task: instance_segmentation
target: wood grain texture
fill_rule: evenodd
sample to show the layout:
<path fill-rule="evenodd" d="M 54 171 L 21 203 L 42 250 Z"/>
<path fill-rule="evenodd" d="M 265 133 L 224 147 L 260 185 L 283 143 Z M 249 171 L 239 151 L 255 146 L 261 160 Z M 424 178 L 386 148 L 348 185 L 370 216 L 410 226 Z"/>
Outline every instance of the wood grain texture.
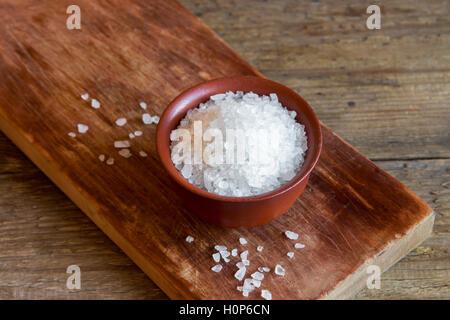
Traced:
<path fill-rule="evenodd" d="M 126 91 L 124 88 L 123 92 L 126 94 L 127 91 L 128 93 L 129 89 L 127 86 Z M 75 97 L 76 97 L 76 94 L 74 93 L 75 96 L 73 97 L 72 97 L 68 100 L 72 101 L 71 99 L 73 99 L 73 101 L 75 101 L 74 98 Z M 164 104 L 162 103 L 164 102 L 163 100 L 160 106 L 161 107 L 162 105 L 162 108 Z M 131 74 L 130 72 L 129 76 Z M 107 78 L 106 75 L 105 78 Z M 97 85 L 97 83 L 94 84 Z M 58 97 L 58 95 L 55 96 Z M 123 98 L 124 100 L 126 99 L 124 98 Z M 158 106 L 157 103 L 156 106 Z M 125 100 L 124 102 L 126 103 Z M 62 136 L 60 137 L 63 138 Z M 113 140 L 112 138 L 111 141 Z M 126 84 L 128 85 L 128 83 Z M 175 89 L 174 91 L 176 91 Z M 91 147 L 90 145 L 89 147 Z M 244 67 L 244 69 L 245 69 L 245 68 Z M 108 80 L 109 80 L 109 79 L 108 78 Z M 180 80 L 180 82 L 181 82 L 181 81 Z M 101 91 L 101 90 L 100 89 L 100 91 Z M 52 96 L 52 98 L 53 98 L 53 97 Z M 137 98 L 136 97 L 136 99 L 137 99 Z M 51 102 L 51 101 L 50 100 L 50 102 Z M 123 109 L 122 108 L 122 110 L 123 110 Z M 156 110 L 155 109 L 155 111 L 156 111 Z M 150 134 L 149 135 L 150 137 Z M 64 138 L 65 138 L 65 137 L 64 136 Z M 63 139 L 63 140 L 64 140 L 65 139 Z"/>

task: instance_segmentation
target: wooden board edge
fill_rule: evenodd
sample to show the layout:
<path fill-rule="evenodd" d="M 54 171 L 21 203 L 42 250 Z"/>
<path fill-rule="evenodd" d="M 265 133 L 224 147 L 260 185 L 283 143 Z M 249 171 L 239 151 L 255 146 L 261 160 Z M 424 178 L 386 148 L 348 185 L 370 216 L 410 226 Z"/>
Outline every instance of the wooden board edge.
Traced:
<path fill-rule="evenodd" d="M 51 159 L 46 159 L 45 152 L 39 153 L 32 139 L 27 139 L 27 137 L 20 128 L 11 126 L 0 112 L 0 129 L 44 174 L 94 222 L 96 226 L 110 238 L 149 278 L 171 299 L 199 299 L 193 292 L 185 290 L 176 285 L 174 281 L 162 276 L 167 274 L 162 270 L 160 270 L 148 263 L 144 255 L 142 254 L 112 226 L 106 223 L 98 213 L 100 209 L 96 206 L 90 206 L 96 202 L 88 195 L 74 185 L 68 183 L 71 179 L 65 175 L 56 163 L 57 171 L 49 166 Z"/>
<path fill-rule="evenodd" d="M 369 275 L 366 271 L 368 266 L 372 265 L 376 265 L 380 267 L 382 273 L 386 271 L 400 260 L 411 251 L 418 246 L 432 234 L 435 218 L 435 214 L 433 211 L 401 238 L 390 243 L 380 252 L 373 257 L 369 259 L 354 272 L 341 282 L 332 290 L 320 299 L 329 300 L 338 300 L 351 299 L 366 286 L 366 282 Z M 381 287 L 383 282 L 382 277 L 381 278 Z"/>

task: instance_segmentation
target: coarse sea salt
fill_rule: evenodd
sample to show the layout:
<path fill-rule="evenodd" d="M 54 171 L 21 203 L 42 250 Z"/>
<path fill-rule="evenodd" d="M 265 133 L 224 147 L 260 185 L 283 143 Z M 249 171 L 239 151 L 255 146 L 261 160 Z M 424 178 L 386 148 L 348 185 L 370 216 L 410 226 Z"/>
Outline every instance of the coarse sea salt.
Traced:
<path fill-rule="evenodd" d="M 297 240 L 298 238 L 298 234 L 294 232 L 290 231 L 286 231 L 285 234 L 288 239 L 293 240 Z"/>
<path fill-rule="evenodd" d="M 129 133 L 129 137 L 130 139 L 134 139 L 135 137 L 136 136 L 132 133 Z"/>
<path fill-rule="evenodd" d="M 184 152 L 183 146 L 183 135 L 177 134 L 175 130 L 171 132 L 171 158 L 175 166 L 191 184 L 209 192 L 226 196 L 241 197 L 255 195 L 271 191 L 292 180 L 299 171 L 303 163 L 307 148 L 307 137 L 303 125 L 296 121 L 296 112 L 288 110 L 281 105 L 276 94 L 268 96 L 260 96 L 252 92 L 245 93 L 239 91 L 213 95 L 207 102 L 200 104 L 198 108 L 189 110 L 186 115 L 181 121 L 177 129 L 185 129 L 190 133 L 191 148 L 194 152 Z M 195 161 L 195 141 L 194 128 L 199 120 L 202 125 L 202 132 L 221 132 L 224 147 L 216 149 L 216 134 L 207 141 L 201 137 L 199 143 L 204 151 L 210 146 L 208 155 L 199 161 Z M 228 139 L 228 130 L 235 130 L 234 138 Z M 208 161 L 212 159 L 220 159 L 217 161 Z"/>
<path fill-rule="evenodd" d="M 294 252 L 288 252 L 287 255 L 291 260 L 294 256 Z"/>
<path fill-rule="evenodd" d="M 139 150 L 139 155 L 142 157 L 147 157 L 148 156 L 146 152 L 141 150 L 140 152 Z"/>
<path fill-rule="evenodd" d="M 142 131 L 138 131 L 140 130 L 136 131 L 135 130 L 134 135 L 137 136 L 135 137 L 140 136 L 143 134 Z"/>
<path fill-rule="evenodd" d="M 251 277 L 256 280 L 259 280 L 260 281 L 264 279 L 264 274 L 260 272 L 256 272 L 252 274 Z"/>
<path fill-rule="evenodd" d="M 244 277 L 246 272 L 246 268 L 244 267 L 240 268 L 239 268 L 237 272 L 234 275 L 234 277 L 240 281 L 242 281 Z"/>
<path fill-rule="evenodd" d="M 87 93 L 83 94 L 82 93 L 81 98 L 86 101 L 89 99 L 89 94 Z"/>
<path fill-rule="evenodd" d="M 104 154 L 100 154 L 98 157 L 98 158 L 102 163 L 105 159 L 105 155 Z"/>
<path fill-rule="evenodd" d="M 125 118 L 120 118 L 115 121 L 115 122 L 117 126 L 122 126 L 126 124 L 127 123 L 127 119 Z"/>
<path fill-rule="evenodd" d="M 129 141 L 125 140 L 121 141 L 114 141 L 114 147 L 117 148 L 129 148 L 130 146 L 130 145 Z"/>
<path fill-rule="evenodd" d="M 214 253 L 212 256 L 214 261 L 217 262 L 221 261 L 220 260 L 220 253 Z"/>
<path fill-rule="evenodd" d="M 277 264 L 275 267 L 275 271 L 274 269 L 275 274 L 279 275 L 280 276 L 284 276 L 285 274 L 285 270 L 281 265 Z"/>
<path fill-rule="evenodd" d="M 238 252 L 238 250 L 237 249 L 233 249 L 231 252 L 231 254 L 233 257 L 237 256 Z"/>
<path fill-rule="evenodd" d="M 305 248 L 305 245 L 300 243 L 297 243 L 293 246 L 297 249 L 300 249 Z"/>
<path fill-rule="evenodd" d="M 191 236 L 187 236 L 185 240 L 186 242 L 190 243 L 194 241 L 194 238 Z"/>
<path fill-rule="evenodd" d="M 100 107 L 101 106 L 99 101 L 95 99 L 92 99 L 91 102 L 91 107 L 95 109 L 99 109 Z"/>
<path fill-rule="evenodd" d="M 243 245 L 247 244 L 247 240 L 246 239 L 241 237 L 240 239 L 239 237 L 239 241 L 241 245 Z"/>
<path fill-rule="evenodd" d="M 113 165 L 114 163 L 114 158 L 111 158 L 111 157 L 107 159 L 106 164 L 109 165 Z"/>
<path fill-rule="evenodd" d="M 227 249 L 227 247 L 226 246 L 216 245 L 214 247 L 216 250 L 220 252 L 221 251 L 226 251 Z"/>
<path fill-rule="evenodd" d="M 262 290 L 261 293 L 261 297 L 265 299 L 266 300 L 272 300 L 272 293 L 271 295 L 270 291 L 266 290 Z"/>
<path fill-rule="evenodd" d="M 139 104 L 141 108 L 145 110 L 147 108 L 147 104 L 144 102 L 140 102 Z"/>
<path fill-rule="evenodd" d="M 78 132 L 82 134 L 88 131 L 89 127 L 86 125 L 82 124 L 78 124 L 77 126 Z"/>
<path fill-rule="evenodd" d="M 263 250 L 263 246 L 258 246 L 257 249 L 258 252 L 261 252 Z"/>
<path fill-rule="evenodd" d="M 216 273 L 221 271 L 222 269 L 222 265 L 218 264 L 214 266 L 210 269 L 215 272 L 216 272 Z"/>
<path fill-rule="evenodd" d="M 72 132 L 69 132 L 68 135 L 73 138 L 75 138 L 76 137 L 76 133 Z"/>
<path fill-rule="evenodd" d="M 128 158 L 132 156 L 132 155 L 129 149 L 122 149 L 118 152 L 119 154 L 120 155 L 125 158 Z"/>
<path fill-rule="evenodd" d="M 248 254 L 248 250 L 243 251 L 240 255 L 241 259 L 242 260 L 244 261 L 247 260 Z"/>

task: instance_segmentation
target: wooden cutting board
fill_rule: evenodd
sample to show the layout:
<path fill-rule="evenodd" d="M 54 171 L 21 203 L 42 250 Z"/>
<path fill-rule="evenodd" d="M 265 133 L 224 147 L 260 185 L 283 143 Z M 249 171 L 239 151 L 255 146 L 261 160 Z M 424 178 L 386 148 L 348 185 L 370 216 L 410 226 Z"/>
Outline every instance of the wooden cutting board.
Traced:
<path fill-rule="evenodd" d="M 266 273 L 261 288 L 271 290 L 274 299 L 349 298 L 366 285 L 368 265 L 376 264 L 384 271 L 424 240 L 432 231 L 434 216 L 431 209 L 419 198 L 398 181 L 387 174 L 323 125 L 324 142 L 322 155 L 306 189 L 288 213 L 267 225 L 252 229 L 225 229 L 205 224 L 189 214 L 171 188 L 171 181 L 159 162 L 155 146 L 155 126 L 142 124 L 139 101 L 146 101 L 150 114 L 161 114 L 167 104 L 184 89 L 206 80 L 225 76 L 262 75 L 240 57 L 197 18 L 178 3 L 164 0 L 140 1 L 76 1 L 81 9 L 81 30 L 67 30 L 66 23 L 68 1 L 4 0 L 0 6 L 0 75 L 0 129 L 42 170 L 171 298 L 234 299 L 244 298 L 235 288 L 240 284 L 233 276 L 237 259 L 233 258 L 218 275 L 210 270 L 214 263 L 211 257 L 216 244 L 249 251 L 250 266 L 248 274 L 263 266 L 273 267 L 279 263 L 286 269 L 286 277 Z M 142 130 L 144 135 L 130 140 L 133 157 L 126 159 L 118 155 L 112 142 L 125 139 L 135 130 Z M 288 229 L 300 234 L 299 242 L 306 244 L 304 249 L 293 249 L 294 242 L 282 235 Z M 101 102 L 101 109 L 94 109 L 79 96 L 86 92 Z M 66 133 L 76 130 L 77 123 L 89 125 L 88 132 L 71 139 Z M 100 154 L 115 157 L 115 164 L 110 166 L 98 160 Z M 115 120 L 125 116 L 129 122 L 123 127 L 115 126 Z M 250 298 L 260 298 L 260 288 L 250 294 Z M 141 149 L 149 155 L 145 159 L 136 155 Z M 184 240 L 188 234 L 196 238 L 192 244 Z M 248 245 L 239 245 L 239 237 L 247 238 Z M 287 251 L 296 251 L 293 260 L 286 256 Z M 258 245 L 265 247 L 262 252 L 255 251 Z"/>

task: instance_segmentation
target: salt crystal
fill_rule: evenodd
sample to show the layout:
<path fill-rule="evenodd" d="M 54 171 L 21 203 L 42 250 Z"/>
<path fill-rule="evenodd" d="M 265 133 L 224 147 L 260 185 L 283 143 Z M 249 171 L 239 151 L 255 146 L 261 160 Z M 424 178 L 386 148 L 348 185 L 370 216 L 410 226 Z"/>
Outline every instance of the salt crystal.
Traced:
<path fill-rule="evenodd" d="M 96 109 L 100 108 L 100 102 L 98 100 L 94 99 L 93 100 L 92 98 L 91 103 L 92 108 Z"/>
<path fill-rule="evenodd" d="M 288 252 L 287 255 L 291 260 L 294 256 L 294 252 Z"/>
<path fill-rule="evenodd" d="M 114 158 L 111 158 L 110 156 L 106 162 L 107 165 L 113 165 L 114 163 Z"/>
<path fill-rule="evenodd" d="M 141 108 L 145 110 L 147 108 L 147 104 L 144 102 L 140 102 L 139 104 Z"/>
<path fill-rule="evenodd" d="M 160 120 L 160 117 L 156 115 L 152 117 L 152 119 L 153 123 L 158 124 Z"/>
<path fill-rule="evenodd" d="M 87 93 L 83 94 L 82 93 L 81 98 L 86 101 L 87 101 L 89 97 L 89 94 Z"/>
<path fill-rule="evenodd" d="M 282 266 L 277 264 L 275 267 L 275 272 L 274 270 L 275 274 L 276 274 L 280 276 L 284 276 L 285 274 L 285 270 Z"/>
<path fill-rule="evenodd" d="M 151 124 L 153 123 L 153 119 L 148 113 L 144 113 L 142 116 L 142 120 L 144 124 Z"/>
<path fill-rule="evenodd" d="M 263 250 L 263 246 L 258 246 L 257 249 L 257 251 L 261 252 Z"/>
<path fill-rule="evenodd" d="M 171 158 L 177 169 L 181 171 L 186 163 L 192 165 L 192 172 L 184 178 L 190 183 L 208 192 L 224 196 L 243 197 L 256 195 L 274 190 L 292 180 L 301 169 L 307 150 L 307 138 L 304 126 L 291 116 L 291 111 L 283 107 L 275 93 L 269 96 L 260 96 L 254 93 L 227 92 L 214 95 L 206 102 L 200 104 L 198 108 L 190 110 L 180 122 L 179 126 L 171 132 Z M 194 124 L 197 120 L 202 122 L 203 132 L 210 129 L 221 132 L 226 146 L 219 145 L 223 157 L 218 157 L 226 162 L 222 165 L 214 163 L 216 151 L 212 152 L 196 162 L 194 158 L 195 151 L 181 158 L 179 143 L 181 147 L 186 143 L 175 134 L 177 129 L 185 129 L 190 133 L 190 137 L 194 137 Z M 228 129 L 234 130 L 240 140 L 248 142 L 241 148 L 238 141 L 232 145 L 225 139 Z M 203 150 L 214 145 L 207 141 L 203 141 Z M 233 155 L 234 161 L 230 160 L 228 150 L 236 150 Z M 239 153 L 244 155 L 243 160 Z M 244 149 L 241 153 L 239 149 Z"/>
<path fill-rule="evenodd" d="M 250 261 L 248 260 L 242 260 L 243 265 L 246 266 L 250 265 Z"/>
<path fill-rule="evenodd" d="M 120 155 L 125 158 L 128 158 L 132 156 L 132 155 L 129 149 L 122 149 L 118 152 L 119 154 Z"/>
<path fill-rule="evenodd" d="M 240 270 L 240 268 L 244 268 L 245 266 L 243 262 L 241 261 L 237 263 L 236 264 L 236 268 L 237 266 Z"/>
<path fill-rule="evenodd" d="M 210 269 L 215 272 L 220 272 L 222 269 L 222 265 L 218 264 L 214 266 Z"/>
<path fill-rule="evenodd" d="M 194 238 L 191 236 L 187 236 L 185 240 L 186 240 L 186 242 L 190 243 L 194 241 Z"/>
<path fill-rule="evenodd" d="M 272 293 L 271 295 L 270 291 L 266 290 L 262 290 L 261 293 L 261 297 L 265 299 L 266 300 L 272 300 Z"/>
<path fill-rule="evenodd" d="M 73 138 L 77 137 L 75 136 L 77 135 L 73 132 L 69 132 L 68 135 Z"/>
<path fill-rule="evenodd" d="M 264 267 L 262 268 L 264 272 L 270 272 L 270 268 L 268 267 Z"/>
<path fill-rule="evenodd" d="M 148 156 L 146 152 L 144 151 L 139 151 L 139 155 L 142 157 L 147 157 Z"/>
<path fill-rule="evenodd" d="M 240 281 L 244 278 L 246 272 L 246 268 L 244 267 L 240 268 L 238 270 L 234 275 L 234 277 Z"/>
<path fill-rule="evenodd" d="M 136 136 L 132 133 L 129 133 L 129 137 L 130 139 L 134 139 L 135 137 Z"/>
<path fill-rule="evenodd" d="M 136 137 L 139 136 L 140 136 L 144 133 L 141 131 L 135 131 L 134 134 Z"/>
<path fill-rule="evenodd" d="M 224 261 L 227 263 L 231 260 L 227 258 L 229 257 L 227 256 L 230 256 L 230 252 L 228 251 L 223 251 L 225 250 L 221 251 L 220 250 L 220 254 Z"/>
<path fill-rule="evenodd" d="M 253 279 L 248 278 L 244 280 L 243 289 L 244 290 L 246 290 L 251 291 L 255 289 L 255 288 L 252 283 L 253 281 Z"/>
<path fill-rule="evenodd" d="M 98 158 L 102 163 L 105 159 L 105 155 L 104 154 L 100 154 L 98 157 Z"/>
<path fill-rule="evenodd" d="M 114 147 L 117 148 L 129 148 L 130 146 L 130 145 L 129 141 L 125 140 L 123 141 L 114 141 Z"/>
<path fill-rule="evenodd" d="M 285 234 L 288 239 L 293 240 L 297 240 L 298 238 L 298 234 L 294 232 L 290 231 L 286 231 Z"/>
<path fill-rule="evenodd" d="M 243 295 L 244 297 L 248 297 L 249 295 L 249 291 L 248 290 L 244 290 L 243 288 Z"/>
<path fill-rule="evenodd" d="M 264 271 L 263 267 L 258 267 L 258 271 L 260 272 L 264 272 Z"/>
<path fill-rule="evenodd" d="M 300 243 L 297 243 L 293 246 L 297 249 L 305 248 L 305 245 Z"/>
<path fill-rule="evenodd" d="M 82 134 L 88 131 L 88 129 L 89 129 L 87 125 L 82 124 L 78 124 L 77 126 L 78 132 Z"/>
<path fill-rule="evenodd" d="M 252 282 L 251 282 L 254 287 L 259 288 L 261 284 L 261 282 L 262 281 L 258 280 L 253 279 Z"/>
<path fill-rule="evenodd" d="M 244 238 L 239 238 L 239 241 L 241 245 L 243 245 L 247 244 L 247 240 Z"/>
<path fill-rule="evenodd" d="M 237 249 L 233 249 L 231 252 L 231 254 L 233 257 L 237 256 L 238 252 L 238 250 Z"/>
<path fill-rule="evenodd" d="M 221 252 L 219 251 L 226 251 L 227 249 L 227 247 L 226 246 L 217 245 L 214 247 L 217 251 Z"/>
<path fill-rule="evenodd" d="M 264 279 L 264 274 L 260 272 L 256 272 L 252 274 L 251 277 L 256 280 L 259 280 L 260 281 Z"/>
<path fill-rule="evenodd" d="M 243 251 L 240 255 L 241 259 L 242 260 L 247 260 L 248 254 L 248 250 Z"/>
<path fill-rule="evenodd" d="M 127 123 L 127 119 L 125 118 L 120 118 L 115 121 L 115 122 L 117 126 L 122 126 L 126 124 Z"/>
<path fill-rule="evenodd" d="M 212 256 L 214 261 L 217 262 L 221 261 L 220 260 L 220 253 L 214 253 Z"/>
<path fill-rule="evenodd" d="M 237 290 L 242 292 L 243 291 L 243 287 L 241 286 L 237 286 Z"/>

